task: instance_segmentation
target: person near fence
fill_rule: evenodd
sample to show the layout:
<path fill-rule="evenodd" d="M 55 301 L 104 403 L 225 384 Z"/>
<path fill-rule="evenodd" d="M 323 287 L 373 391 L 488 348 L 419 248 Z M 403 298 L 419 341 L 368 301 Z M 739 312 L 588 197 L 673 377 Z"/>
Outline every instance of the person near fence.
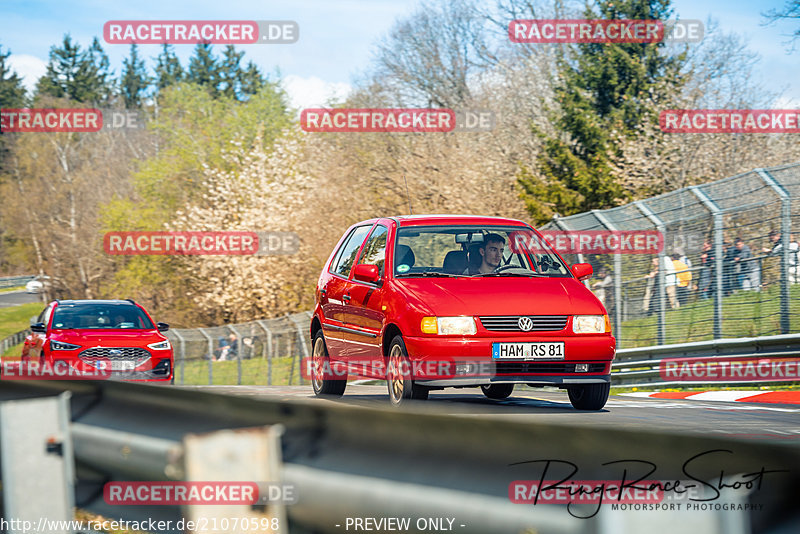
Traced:
<path fill-rule="evenodd" d="M 724 245 L 725 251 L 723 259 L 723 296 L 730 296 L 737 288 L 737 284 L 738 270 L 740 266 L 736 260 L 738 256 L 738 251 L 735 245 L 730 243 L 730 241 L 725 241 Z"/>
<path fill-rule="evenodd" d="M 788 273 L 789 283 L 794 284 L 800 282 L 800 245 L 795 240 L 793 235 L 790 235 L 789 252 L 789 264 Z M 782 234 L 775 230 L 771 230 L 768 235 L 771 246 L 770 248 L 762 248 L 762 253 L 769 255 L 771 257 L 780 257 L 783 252 Z"/>
<path fill-rule="evenodd" d="M 688 301 L 690 288 L 692 279 L 692 274 L 687 264 L 681 260 L 681 255 L 678 253 L 674 253 L 671 258 L 675 272 L 676 282 L 676 295 L 679 305 L 686 305 Z"/>
<path fill-rule="evenodd" d="M 668 256 L 663 256 L 663 260 L 660 263 L 658 257 L 653 258 L 651 272 L 644 277 L 648 279 L 643 302 L 643 308 L 649 316 L 657 312 L 659 299 L 653 297 L 658 295 L 657 291 L 658 285 L 658 276 L 660 268 L 664 268 L 665 292 L 671 308 L 675 309 L 679 307 L 679 303 L 676 296 L 676 290 L 677 280 L 672 259 Z"/>
<path fill-rule="evenodd" d="M 613 285 L 613 276 L 609 274 L 605 267 L 601 267 L 598 273 L 599 280 L 595 282 L 590 286 L 595 295 L 601 302 L 606 309 L 610 310 L 613 298 L 612 293 L 609 288 Z"/>
<path fill-rule="evenodd" d="M 700 257 L 701 265 L 700 278 L 698 284 L 699 298 L 706 299 L 710 298 L 714 295 L 716 286 L 713 282 L 715 278 L 716 258 L 713 247 L 710 241 L 705 241 L 703 245 L 703 251 Z"/>
<path fill-rule="evenodd" d="M 227 359 L 227 355 L 230 348 L 228 341 L 223 335 L 218 338 L 218 347 L 215 351 L 216 361 L 223 361 Z"/>
<path fill-rule="evenodd" d="M 738 266 L 737 273 L 736 284 L 735 289 L 751 290 L 756 288 L 753 284 L 753 278 L 754 270 L 758 269 L 755 264 L 751 250 L 744 242 L 741 237 L 737 237 L 734 242 L 733 262 Z"/>
<path fill-rule="evenodd" d="M 228 346 L 229 348 L 227 356 L 228 356 L 228 359 L 234 359 L 238 358 L 238 340 L 235 334 L 231 333 L 228 337 Z"/>

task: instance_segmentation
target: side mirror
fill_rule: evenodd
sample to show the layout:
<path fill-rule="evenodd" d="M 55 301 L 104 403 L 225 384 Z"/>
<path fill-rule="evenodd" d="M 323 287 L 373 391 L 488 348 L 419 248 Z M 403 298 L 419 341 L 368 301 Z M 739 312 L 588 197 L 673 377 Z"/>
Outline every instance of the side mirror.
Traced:
<path fill-rule="evenodd" d="M 377 265 L 372 265 L 360 264 L 355 266 L 353 276 L 354 279 L 370 283 L 375 283 L 378 281 L 380 274 L 379 269 Z"/>
<path fill-rule="evenodd" d="M 593 273 L 593 269 L 590 263 L 578 263 L 571 266 L 571 270 L 573 274 L 579 281 L 583 281 L 589 279 Z"/>
<path fill-rule="evenodd" d="M 158 322 L 156 326 L 157 326 L 157 330 L 160 332 L 164 332 L 169 330 L 169 326 L 167 323 L 159 322 Z"/>
<path fill-rule="evenodd" d="M 44 323 L 38 322 L 39 323 L 32 324 L 30 328 L 32 332 L 41 333 L 46 333 L 46 326 Z"/>
<path fill-rule="evenodd" d="M 33 326 L 33 325 L 37 324 L 38 320 L 38 316 L 32 316 L 29 321 L 29 326 Z"/>

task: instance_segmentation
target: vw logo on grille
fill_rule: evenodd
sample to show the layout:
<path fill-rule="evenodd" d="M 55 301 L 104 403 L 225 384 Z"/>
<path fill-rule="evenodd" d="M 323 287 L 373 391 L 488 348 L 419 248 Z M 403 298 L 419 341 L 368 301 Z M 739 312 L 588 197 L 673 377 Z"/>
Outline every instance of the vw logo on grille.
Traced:
<path fill-rule="evenodd" d="M 518 327 L 523 331 L 529 331 L 533 329 L 533 321 L 530 317 L 524 316 L 518 319 Z"/>

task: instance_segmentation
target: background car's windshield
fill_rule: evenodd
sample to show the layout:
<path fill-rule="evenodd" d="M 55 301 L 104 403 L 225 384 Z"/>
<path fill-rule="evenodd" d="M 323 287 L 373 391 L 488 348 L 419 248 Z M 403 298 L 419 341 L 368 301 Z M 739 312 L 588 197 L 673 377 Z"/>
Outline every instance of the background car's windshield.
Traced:
<path fill-rule="evenodd" d="M 60 304 L 55 310 L 52 324 L 52 328 L 61 329 L 154 329 L 153 324 L 139 307 L 132 305 L 106 304 L 93 303 L 91 304 Z"/>
<path fill-rule="evenodd" d="M 526 276 L 571 276 L 566 265 L 531 229 L 523 227 L 461 225 L 457 226 L 407 227 L 398 229 L 394 260 L 394 276 L 426 276 L 438 274 L 464 276 L 479 276 L 495 274 Z"/>

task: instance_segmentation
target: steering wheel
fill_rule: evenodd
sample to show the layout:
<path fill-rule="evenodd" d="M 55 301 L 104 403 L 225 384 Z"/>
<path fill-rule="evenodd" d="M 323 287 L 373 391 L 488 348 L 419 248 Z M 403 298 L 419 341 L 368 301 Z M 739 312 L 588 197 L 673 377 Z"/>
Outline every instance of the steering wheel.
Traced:
<path fill-rule="evenodd" d="M 516 268 L 520 268 L 520 266 L 516 265 L 505 265 L 499 267 L 494 270 L 495 273 L 499 273 L 507 270 Z"/>

